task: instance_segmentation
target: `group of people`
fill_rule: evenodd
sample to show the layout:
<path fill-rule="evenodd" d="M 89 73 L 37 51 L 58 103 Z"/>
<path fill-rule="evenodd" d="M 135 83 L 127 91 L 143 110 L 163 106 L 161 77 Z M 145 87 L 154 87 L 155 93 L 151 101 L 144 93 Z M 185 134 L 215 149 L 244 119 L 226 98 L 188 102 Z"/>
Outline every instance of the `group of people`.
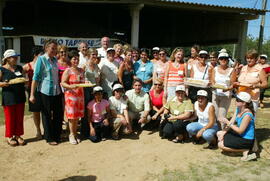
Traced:
<path fill-rule="evenodd" d="M 53 40 L 48 40 L 44 46 L 44 52 L 39 48 L 33 49 L 33 60 L 22 67 L 16 63 L 19 55 L 12 49 L 6 50 L 0 70 L 0 87 L 2 87 L 2 104 L 4 109 L 7 141 L 10 146 L 24 145 L 26 141 L 22 138 L 23 130 L 24 106 L 26 101 L 25 86 L 29 96 L 29 110 L 32 111 L 38 139 L 42 139 L 42 133 L 40 125 L 42 119 L 44 131 L 43 138 L 51 145 L 57 145 L 61 140 L 62 125 L 66 120 L 69 124 L 69 142 L 74 145 L 87 138 L 96 143 L 111 138 L 117 140 L 124 134 L 130 134 L 140 129 L 158 129 L 160 137 L 178 143 L 183 143 L 189 139 L 196 145 L 203 140 L 209 143 L 206 148 L 212 149 L 218 146 L 225 151 L 243 152 L 242 160 L 250 160 L 255 156 L 247 153 L 252 148 L 255 138 L 255 115 L 259 105 L 263 107 L 263 93 L 267 87 L 268 67 L 266 55 L 259 55 L 255 50 L 251 50 L 246 53 L 246 66 L 232 60 L 225 48 L 218 52 L 208 52 L 195 45 L 191 48 L 191 56 L 186 60 L 183 48 L 175 48 L 169 56 L 166 50 L 155 46 L 152 50 L 153 59 L 149 59 L 150 55 L 147 49 L 132 49 L 127 45 L 115 44 L 111 49 L 109 37 L 102 37 L 101 42 L 101 49 L 89 48 L 86 42 L 81 42 L 77 50 L 68 51 L 67 47 L 58 44 Z M 231 120 L 227 120 L 227 112 L 232 100 L 233 92 L 236 92 L 236 110 Z M 203 87 L 194 85 L 186 85 L 186 79 L 207 81 L 207 85 Z M 9 80 L 20 77 L 26 77 L 28 81 L 24 83 L 10 84 Z M 95 86 L 93 87 L 80 87 L 84 83 Z M 78 126 L 80 122 L 80 135 L 78 135 Z"/>

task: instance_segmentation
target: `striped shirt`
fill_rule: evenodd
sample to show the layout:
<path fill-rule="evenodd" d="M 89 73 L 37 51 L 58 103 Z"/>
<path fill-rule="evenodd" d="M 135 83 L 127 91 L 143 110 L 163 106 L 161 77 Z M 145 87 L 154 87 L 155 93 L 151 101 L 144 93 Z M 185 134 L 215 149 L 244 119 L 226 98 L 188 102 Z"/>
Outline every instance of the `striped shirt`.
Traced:
<path fill-rule="evenodd" d="M 169 66 L 168 79 L 168 87 L 174 87 L 178 85 L 183 83 L 184 81 L 185 74 L 185 70 L 186 64 L 184 63 L 185 64 L 180 64 L 180 66 L 179 67 L 175 67 L 174 64 L 174 62 L 169 62 Z"/>

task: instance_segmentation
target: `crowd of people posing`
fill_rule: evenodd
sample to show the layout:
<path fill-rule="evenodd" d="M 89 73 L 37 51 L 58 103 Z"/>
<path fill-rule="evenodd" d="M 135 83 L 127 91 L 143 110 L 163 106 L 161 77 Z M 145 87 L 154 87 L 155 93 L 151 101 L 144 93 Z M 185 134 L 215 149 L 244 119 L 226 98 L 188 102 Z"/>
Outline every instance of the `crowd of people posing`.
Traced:
<path fill-rule="evenodd" d="M 45 139 L 48 144 L 55 145 L 60 143 L 63 122 L 69 122 L 69 143 L 76 145 L 83 139 L 89 139 L 95 143 L 111 138 L 117 140 L 123 135 L 129 135 L 142 129 L 159 130 L 159 137 L 178 143 L 184 143 L 189 140 L 196 144 L 204 140 L 209 143 L 206 148 L 213 149 L 218 147 L 225 151 L 238 152 L 243 152 L 242 160 L 249 160 L 254 158 L 254 154 L 248 154 L 253 146 L 255 138 L 255 117 L 258 106 L 263 107 L 263 97 L 264 91 L 267 86 L 268 67 L 266 55 L 259 55 L 255 50 L 251 50 L 246 53 L 246 65 L 233 61 L 225 49 L 218 52 L 209 52 L 202 50 L 196 45 L 191 48 L 191 56 L 186 60 L 183 48 L 175 48 L 169 56 L 165 50 L 154 46 L 150 56 L 147 49 L 134 49 L 116 43 L 113 48 L 109 48 L 109 38 L 104 36 L 101 40 L 102 47 L 98 49 L 88 47 L 85 42 L 81 42 L 77 50 L 68 51 L 67 47 L 58 44 L 53 40 L 48 40 L 44 46 L 44 52 L 39 48 L 33 48 L 33 60 L 23 66 L 17 65 L 18 54 L 11 49 L 5 51 L 0 72 L 0 87 L 2 87 L 2 104 L 4 109 L 7 141 L 10 146 L 25 145 L 25 140 L 21 137 L 24 133 L 23 124 L 25 102 L 26 102 L 25 87 L 29 96 L 29 111 L 33 112 L 33 117 L 36 129 L 37 139 Z M 205 87 L 185 85 L 185 81 L 189 78 L 195 80 L 207 80 L 210 82 Z M 230 120 L 227 119 L 227 113 L 233 96 L 236 96 L 236 111 Z M 24 76 L 28 81 L 24 83 L 11 84 L 9 80 Z M 96 86 L 90 87 L 82 87 L 78 85 L 87 83 Z M 41 119 L 43 124 L 44 131 L 43 136 L 40 126 Z M 213 87 L 217 84 L 224 87 Z M 153 55 L 152 61 L 148 58 Z"/>

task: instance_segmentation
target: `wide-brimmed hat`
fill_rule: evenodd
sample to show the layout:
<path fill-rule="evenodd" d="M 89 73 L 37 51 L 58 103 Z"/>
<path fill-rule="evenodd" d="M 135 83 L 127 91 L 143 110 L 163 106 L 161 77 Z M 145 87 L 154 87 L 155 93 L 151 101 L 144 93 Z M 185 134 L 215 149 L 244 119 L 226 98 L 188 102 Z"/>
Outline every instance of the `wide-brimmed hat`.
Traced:
<path fill-rule="evenodd" d="M 251 101 L 251 95 L 249 93 L 245 92 L 241 92 L 237 94 L 236 97 L 237 98 L 247 103 L 250 103 Z"/>
<path fill-rule="evenodd" d="M 18 54 L 14 51 L 16 50 L 10 49 L 9 49 L 5 51 L 3 55 L 3 59 L 1 60 L 5 60 L 7 58 L 12 57 L 16 57 L 21 55 L 19 54 Z"/>

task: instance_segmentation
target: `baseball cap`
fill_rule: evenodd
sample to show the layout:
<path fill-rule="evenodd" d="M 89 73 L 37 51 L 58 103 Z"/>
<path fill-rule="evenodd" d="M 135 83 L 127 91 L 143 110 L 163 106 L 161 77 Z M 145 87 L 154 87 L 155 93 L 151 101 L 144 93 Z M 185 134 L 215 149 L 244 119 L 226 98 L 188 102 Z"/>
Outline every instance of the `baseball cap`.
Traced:
<path fill-rule="evenodd" d="M 220 50 L 219 53 L 227 53 L 227 50 L 224 48 Z"/>
<path fill-rule="evenodd" d="M 16 50 L 10 49 L 9 49 L 5 51 L 3 55 L 4 56 L 2 60 L 6 60 L 4 59 L 11 57 L 16 57 L 21 55 L 19 54 L 18 54 L 14 51 Z"/>
<path fill-rule="evenodd" d="M 208 52 L 204 50 L 201 50 L 199 53 L 199 55 L 204 55 L 202 54 L 208 55 Z"/>
<path fill-rule="evenodd" d="M 116 51 L 112 48 L 109 48 L 108 47 L 107 52 L 112 51 Z"/>
<path fill-rule="evenodd" d="M 94 87 L 93 92 L 94 93 L 98 92 L 102 92 L 103 90 L 103 88 L 99 86 L 95 86 L 97 87 Z"/>
<path fill-rule="evenodd" d="M 180 91 L 185 91 L 185 86 L 183 85 L 178 85 L 176 88 L 175 92 Z"/>
<path fill-rule="evenodd" d="M 263 58 L 267 59 L 268 58 L 266 54 L 262 54 L 261 56 L 260 54 L 260 58 Z"/>
<path fill-rule="evenodd" d="M 229 57 L 228 53 L 224 52 L 220 52 L 222 53 L 219 53 L 218 58 L 219 59 L 223 57 L 224 58 L 229 58 Z"/>
<path fill-rule="evenodd" d="M 123 86 L 120 84 L 115 84 L 113 87 L 113 91 L 117 90 L 118 89 L 123 89 Z"/>
<path fill-rule="evenodd" d="M 208 95 L 207 91 L 203 90 L 199 90 L 197 93 L 197 96 L 203 96 L 207 97 Z"/>
<path fill-rule="evenodd" d="M 237 94 L 236 97 L 237 98 L 247 103 L 250 103 L 251 101 L 251 95 L 249 93 L 245 92 L 241 92 Z"/>
<path fill-rule="evenodd" d="M 159 47 L 155 47 L 151 50 L 154 51 L 160 51 L 160 48 Z"/>

